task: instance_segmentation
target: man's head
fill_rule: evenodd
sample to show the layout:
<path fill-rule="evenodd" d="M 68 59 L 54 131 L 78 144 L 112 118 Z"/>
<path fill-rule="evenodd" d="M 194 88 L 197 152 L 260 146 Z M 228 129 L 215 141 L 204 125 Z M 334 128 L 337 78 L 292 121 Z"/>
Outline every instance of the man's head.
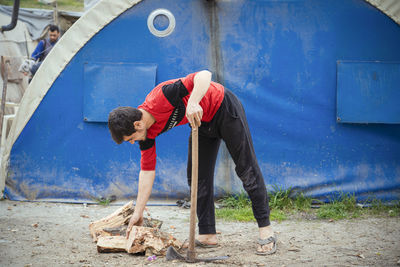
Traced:
<path fill-rule="evenodd" d="M 56 42 L 58 39 L 60 34 L 58 26 L 54 25 L 50 25 L 49 30 L 49 38 L 52 43 Z"/>
<path fill-rule="evenodd" d="M 112 138 L 117 144 L 121 144 L 124 141 L 128 141 L 133 144 L 136 140 L 145 140 L 147 132 L 144 122 L 142 120 L 142 112 L 136 108 L 128 107 L 119 107 L 109 112 L 108 125 Z"/>

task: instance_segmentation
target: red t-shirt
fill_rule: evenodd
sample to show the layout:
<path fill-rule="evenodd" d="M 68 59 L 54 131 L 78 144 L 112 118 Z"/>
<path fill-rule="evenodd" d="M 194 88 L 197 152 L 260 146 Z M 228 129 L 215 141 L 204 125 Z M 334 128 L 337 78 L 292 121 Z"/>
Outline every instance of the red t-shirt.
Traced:
<path fill-rule="evenodd" d="M 174 127 L 188 123 L 188 121 L 185 115 L 187 103 L 194 86 L 194 78 L 197 73 L 192 73 L 183 78 L 175 79 L 163 82 L 156 86 L 147 96 L 144 102 L 137 108 L 146 110 L 154 117 L 156 121 L 147 131 L 147 140 L 139 142 L 141 153 L 141 170 L 155 170 L 156 162 L 156 151 L 155 138 L 162 133 Z M 210 87 L 205 95 L 199 103 L 203 110 L 203 114 L 202 121 L 207 122 L 211 121 L 221 104 L 224 97 L 224 87 L 220 84 L 211 81 Z"/>

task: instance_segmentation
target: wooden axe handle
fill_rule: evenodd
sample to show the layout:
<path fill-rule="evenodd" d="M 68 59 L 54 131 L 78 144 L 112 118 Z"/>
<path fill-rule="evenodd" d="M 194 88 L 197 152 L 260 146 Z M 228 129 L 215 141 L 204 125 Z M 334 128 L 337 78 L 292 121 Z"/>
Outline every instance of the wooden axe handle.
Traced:
<path fill-rule="evenodd" d="M 197 203 L 198 181 L 198 127 L 193 127 L 192 130 L 192 169 L 191 192 L 191 200 L 190 221 L 189 244 L 187 255 L 187 261 L 196 260 L 195 245 L 195 236 L 196 214 Z"/>

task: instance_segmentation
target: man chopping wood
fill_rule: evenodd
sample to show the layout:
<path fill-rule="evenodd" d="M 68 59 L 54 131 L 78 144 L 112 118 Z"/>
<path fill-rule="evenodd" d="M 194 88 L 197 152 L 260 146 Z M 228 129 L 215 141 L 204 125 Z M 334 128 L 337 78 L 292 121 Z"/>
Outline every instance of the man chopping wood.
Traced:
<path fill-rule="evenodd" d="M 141 154 L 141 170 L 139 176 L 139 186 L 135 209 L 128 226 L 127 237 L 133 225 L 141 225 L 143 221 L 143 212 L 151 193 L 155 177 L 156 155 L 156 137 L 176 126 L 188 123 L 192 126 L 199 126 L 199 170 L 197 215 L 198 219 L 199 234 L 196 240 L 196 245 L 206 247 L 216 247 L 218 242 L 216 234 L 213 184 L 215 163 L 221 139 L 225 142 L 229 152 L 236 166 L 235 170 L 251 200 L 253 213 L 259 228 L 259 236 L 256 253 L 263 255 L 273 254 L 276 250 L 276 238 L 271 227 L 269 217 L 270 213 L 265 183 L 256 158 L 251 136 L 242 104 L 234 94 L 223 86 L 211 80 L 212 73 L 206 70 L 190 74 L 183 78 L 170 80 L 157 85 L 147 96 L 144 102 L 138 108 L 126 107 L 118 107 L 109 113 L 108 126 L 114 141 L 119 144 L 125 141 L 134 144 L 137 140 L 140 146 Z M 191 145 L 189 140 L 188 167 L 188 182 L 191 186 Z"/>

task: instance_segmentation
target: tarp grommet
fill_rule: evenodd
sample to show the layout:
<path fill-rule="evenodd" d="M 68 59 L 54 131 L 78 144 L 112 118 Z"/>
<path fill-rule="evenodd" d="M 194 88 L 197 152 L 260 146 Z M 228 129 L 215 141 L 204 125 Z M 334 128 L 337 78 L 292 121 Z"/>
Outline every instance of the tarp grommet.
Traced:
<path fill-rule="evenodd" d="M 150 32 L 154 35 L 158 37 L 165 37 L 169 35 L 174 31 L 175 25 L 175 18 L 174 16 L 169 10 L 165 9 L 157 9 L 150 13 L 147 20 L 147 25 Z M 169 22 L 168 27 L 164 30 L 159 30 L 155 28 L 154 23 L 155 18 L 160 15 L 166 16 Z"/>

